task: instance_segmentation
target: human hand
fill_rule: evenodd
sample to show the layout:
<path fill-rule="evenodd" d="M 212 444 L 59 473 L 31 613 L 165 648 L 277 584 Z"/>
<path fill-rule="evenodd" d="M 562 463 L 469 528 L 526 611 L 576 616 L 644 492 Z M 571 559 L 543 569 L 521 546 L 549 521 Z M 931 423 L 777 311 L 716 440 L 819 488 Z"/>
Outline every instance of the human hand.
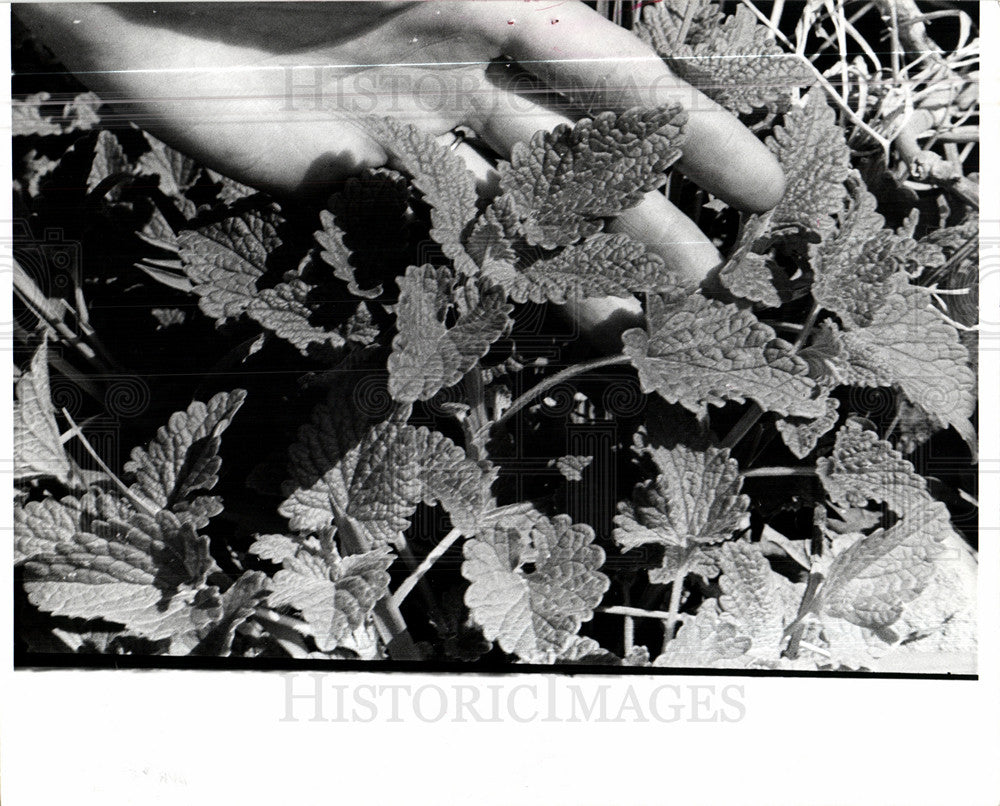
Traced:
<path fill-rule="evenodd" d="M 17 13 L 72 71 L 111 103 L 122 103 L 139 125 L 208 166 L 245 183 L 278 193 L 309 193 L 366 167 L 382 166 L 389 158 L 356 121 L 361 114 L 392 115 L 438 136 L 460 125 L 470 128 L 500 156 L 507 156 L 514 143 L 593 111 L 680 102 L 689 112 L 688 136 L 678 168 L 704 188 L 742 210 L 763 211 L 777 203 L 784 189 L 783 175 L 773 156 L 735 117 L 675 76 L 655 53 L 632 35 L 579 2 L 431 2 L 416 3 L 60 4 L 17 6 Z M 660 192 L 653 192 L 637 207 L 610 223 L 609 229 L 630 232 L 692 285 L 700 282 L 721 259 L 712 242 Z M 612 321 L 619 330 L 641 315 L 637 300 L 591 300 L 572 311 L 585 330 Z M 469 145 L 457 149 L 485 188 L 490 184 L 491 163 Z"/>

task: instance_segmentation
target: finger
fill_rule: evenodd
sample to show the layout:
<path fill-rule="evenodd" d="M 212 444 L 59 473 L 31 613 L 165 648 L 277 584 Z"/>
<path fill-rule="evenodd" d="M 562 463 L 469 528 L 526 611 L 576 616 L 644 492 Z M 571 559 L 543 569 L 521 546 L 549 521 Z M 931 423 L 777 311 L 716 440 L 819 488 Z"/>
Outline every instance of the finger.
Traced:
<path fill-rule="evenodd" d="M 585 109 L 601 110 L 680 103 L 689 111 L 687 138 L 679 168 L 702 187 L 738 208 L 759 212 L 772 208 L 784 194 L 784 179 L 780 166 L 769 150 L 729 112 L 672 73 L 653 50 L 627 31 L 581 3 L 569 2 L 547 10 L 536 4 L 523 4 L 509 11 L 514 24 L 506 24 L 506 32 L 498 29 L 506 53 L 553 88 L 570 96 Z"/>

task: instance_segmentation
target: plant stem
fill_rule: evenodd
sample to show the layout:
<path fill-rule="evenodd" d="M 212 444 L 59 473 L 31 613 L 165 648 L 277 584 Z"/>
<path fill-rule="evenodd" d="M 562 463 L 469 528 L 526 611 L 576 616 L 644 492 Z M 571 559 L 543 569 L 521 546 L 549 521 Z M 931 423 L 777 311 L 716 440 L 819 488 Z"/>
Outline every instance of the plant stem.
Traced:
<path fill-rule="evenodd" d="M 673 631 L 677 621 L 680 605 L 680 601 L 683 589 L 683 582 L 687 575 L 687 564 L 684 564 L 678 571 L 673 580 L 669 605 L 669 611 L 665 620 L 664 627 L 664 638 L 661 653 L 666 651 L 667 647 L 673 636 Z"/>
<path fill-rule="evenodd" d="M 527 406 L 535 399 L 545 392 L 572 377 L 603 367 L 629 363 L 629 357 L 622 354 L 616 354 L 569 366 L 537 384 L 517 398 L 507 410 L 494 422 L 486 426 L 487 429 L 502 423 Z"/>
<path fill-rule="evenodd" d="M 815 468 L 809 467 L 779 467 L 765 467 L 749 470 L 742 473 L 744 478 L 761 477 L 815 476 L 817 474 Z"/>
<path fill-rule="evenodd" d="M 612 615 L 619 615 L 628 618 L 648 618 L 666 621 L 673 617 L 676 622 L 677 614 L 673 614 L 663 611 L 645 610 L 640 608 L 628 606 L 609 606 L 597 608 L 597 612 Z"/>
<path fill-rule="evenodd" d="M 400 585 L 392 596 L 392 600 L 396 607 L 399 607 L 412 590 L 423 578 L 438 559 L 445 554 L 454 543 L 463 535 L 462 531 L 456 528 L 451 530 L 411 573 Z"/>

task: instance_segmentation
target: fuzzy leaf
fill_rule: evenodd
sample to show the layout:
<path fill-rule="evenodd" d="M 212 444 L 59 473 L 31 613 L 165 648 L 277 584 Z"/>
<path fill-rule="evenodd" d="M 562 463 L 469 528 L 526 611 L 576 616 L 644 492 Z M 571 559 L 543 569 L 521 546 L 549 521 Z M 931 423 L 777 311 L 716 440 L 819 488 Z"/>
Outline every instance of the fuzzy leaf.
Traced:
<path fill-rule="evenodd" d="M 903 612 L 904 605 L 919 596 L 932 576 L 936 558 L 942 554 L 942 544 L 953 532 L 946 507 L 939 502 L 928 501 L 923 506 L 910 508 L 903 519 L 889 530 L 879 530 L 869 536 L 861 536 L 847 549 L 834 558 L 813 607 L 816 612 L 844 619 L 856 625 L 873 629 L 892 625 Z"/>
<path fill-rule="evenodd" d="M 200 297 L 199 306 L 206 315 L 216 318 L 219 323 L 243 313 L 257 294 L 257 280 L 265 273 L 267 257 L 282 243 L 275 230 L 281 221 L 276 205 L 260 210 L 249 210 L 196 230 L 182 231 L 178 237 L 178 249 L 183 265 L 183 271 L 194 284 L 194 291 Z"/>
<path fill-rule="evenodd" d="M 614 539 L 625 552 L 642 545 L 660 545 L 665 549 L 660 567 L 648 571 L 652 582 L 671 582 L 681 571 L 703 571 L 707 559 L 700 555 L 704 547 L 725 541 L 749 527 L 749 497 L 740 493 L 742 480 L 737 463 L 729 457 L 729 452 L 711 447 L 701 451 L 679 445 L 670 449 L 659 447 L 646 449 L 659 471 L 656 479 L 636 484 L 631 504 L 623 504 L 615 520 Z"/>
<path fill-rule="evenodd" d="M 693 668 L 727 666 L 735 659 L 742 657 L 750 650 L 753 641 L 748 637 L 740 634 L 738 627 L 732 622 L 721 619 L 714 605 L 714 601 L 710 600 L 712 606 L 703 606 L 695 617 L 686 619 L 677 633 L 667 645 L 663 653 L 653 661 L 653 667 Z"/>
<path fill-rule="evenodd" d="M 95 143 L 93 161 L 87 180 L 87 188 L 89 192 L 93 192 L 101 182 L 110 177 L 120 173 L 130 173 L 132 168 L 127 159 L 120 143 L 114 133 L 108 130 L 101 130 Z"/>
<path fill-rule="evenodd" d="M 301 612 L 320 651 L 329 652 L 335 649 L 352 633 L 363 624 L 377 601 L 387 595 L 390 578 L 387 570 L 396 557 L 387 547 L 341 558 L 329 536 L 319 540 L 313 539 L 299 544 L 295 555 L 284 559 L 282 569 L 275 574 L 269 603 L 271 607 L 292 606 Z"/>
<path fill-rule="evenodd" d="M 14 509 L 14 556 L 17 564 L 37 553 L 48 551 L 53 543 L 68 541 L 77 531 L 89 531 L 92 520 L 127 519 L 133 510 L 126 500 L 95 492 L 88 492 L 80 498 L 68 496 L 61 499 L 45 498 L 39 501 L 29 501 L 22 506 L 16 505 Z"/>
<path fill-rule="evenodd" d="M 750 654 L 777 660 L 782 648 L 784 627 L 795 615 L 794 608 L 789 615 L 781 589 L 788 584 L 784 578 L 774 572 L 758 545 L 744 541 L 726 543 L 715 555 L 722 573 L 718 582 L 722 592 L 719 603 L 724 613 L 737 627 L 740 634 L 751 639 Z"/>
<path fill-rule="evenodd" d="M 464 230 L 476 215 L 476 194 L 473 176 L 459 155 L 409 124 L 387 118 L 365 118 L 366 131 L 413 177 L 413 183 L 431 206 L 431 237 L 440 245 L 445 255 L 453 260 L 457 269 L 462 273 L 473 274 L 479 270 L 462 245 Z"/>
<path fill-rule="evenodd" d="M 598 571 L 604 560 L 604 551 L 593 543 L 595 534 L 589 526 L 572 523 L 568 516 L 562 515 L 552 519 L 539 519 L 531 530 L 529 541 L 525 542 L 516 530 L 497 526 L 464 543 L 462 574 L 471 583 L 464 597 L 474 619 L 482 628 L 487 639 L 498 641 L 502 649 L 529 662 L 550 663 L 569 646 L 583 622 L 589 620 L 610 584 L 608 578 Z M 534 568 L 524 569 L 529 562 Z"/>
<path fill-rule="evenodd" d="M 618 115 L 608 111 L 596 117 L 558 126 L 552 132 L 538 131 L 528 143 L 515 143 L 509 162 L 503 161 L 499 164 L 501 190 L 513 204 L 520 222 L 521 231 L 529 243 L 549 249 L 571 244 L 602 229 L 601 218 L 613 216 L 638 204 L 644 194 L 664 184 L 666 169 L 680 157 L 681 130 L 688 117 L 679 105 L 648 110 L 633 109 Z"/>
<path fill-rule="evenodd" d="M 164 509 L 172 510 L 183 520 L 191 519 L 197 528 L 205 526 L 210 516 L 218 513 L 222 505 L 205 507 L 192 500 L 194 494 L 210 490 L 217 484 L 221 460 L 218 454 L 221 436 L 244 401 L 246 393 L 243 389 L 228 393 L 218 393 L 206 404 L 199 401 L 192 402 L 185 411 L 173 413 L 165 426 L 159 428 L 155 439 L 147 449 L 135 448 L 123 469 L 136 477 L 132 492 Z"/>
<path fill-rule="evenodd" d="M 795 355 L 790 344 L 777 338 L 770 327 L 759 322 L 751 312 L 707 298 L 696 292 L 679 302 L 669 302 L 657 297 L 650 298 L 647 310 L 647 330 L 631 329 L 622 335 L 626 353 L 637 370 L 643 392 L 658 392 L 668 402 L 679 403 L 695 413 L 700 412 L 706 404 L 721 405 L 728 400 L 741 402 L 752 399 L 763 408 L 788 416 L 819 417 L 825 412 L 825 402 L 815 398 L 816 386 L 808 376 L 806 363 Z"/>
<path fill-rule="evenodd" d="M 14 426 L 14 480 L 51 476 L 66 483 L 72 468 L 61 442 L 60 434 L 54 415 L 49 383 L 47 343 L 43 341 L 34 354 L 29 370 L 22 374 L 16 385 L 16 399 L 13 412 Z"/>
<path fill-rule="evenodd" d="M 228 657 L 231 653 L 232 644 L 237 628 L 249 618 L 267 595 L 270 583 L 266 575 L 259 571 L 249 571 L 242 574 L 221 596 L 221 611 L 216 619 L 180 639 L 190 641 L 196 639 L 188 654 L 195 656 L 218 657 Z"/>
<path fill-rule="evenodd" d="M 400 294 L 397 312 L 397 334 L 393 342 L 393 351 L 388 360 L 390 393 L 396 401 L 409 402 L 429 399 L 442 389 L 455 384 L 487 353 L 490 347 L 511 325 L 509 314 L 512 310 L 500 286 L 472 281 L 461 289 L 454 289 L 454 277 L 449 269 L 425 266 L 408 268 L 405 277 L 399 280 Z M 449 328 L 444 322 L 455 308 L 461 309 L 456 323 Z M 455 298 L 459 290 L 465 299 Z"/>
<path fill-rule="evenodd" d="M 91 521 L 88 531 L 77 531 L 67 539 L 61 534 L 54 534 L 48 545 L 25 562 L 25 587 L 30 601 L 43 611 L 54 615 L 89 619 L 98 618 L 123 624 L 127 630 L 153 640 L 166 638 L 187 630 L 193 624 L 208 622 L 219 603 L 204 585 L 208 574 L 215 566 L 209 551 L 209 538 L 196 534 L 191 523 L 183 523 L 168 511 L 160 511 L 154 519 L 136 512 L 126 520 Z"/>
<path fill-rule="evenodd" d="M 496 470 L 471 462 L 462 449 L 440 433 L 386 421 L 370 427 L 351 410 L 350 405 L 335 392 L 329 402 L 316 407 L 310 423 L 300 429 L 298 442 L 290 450 L 293 479 L 289 486 L 291 494 L 279 509 L 294 531 L 315 531 L 333 525 L 358 532 L 362 545 L 358 550 L 368 550 L 399 539 L 418 503 L 441 503 L 451 516 L 453 525 L 470 534 L 475 531 L 485 510 L 492 506 L 489 492 Z"/>
<path fill-rule="evenodd" d="M 936 259 L 903 231 L 897 232 L 883 228 L 884 218 L 876 212 L 876 198 L 860 185 L 853 189 L 846 211 L 841 215 L 839 228 L 836 235 L 811 248 L 811 260 L 814 272 L 813 297 L 825 308 L 838 314 L 847 327 L 866 327 L 876 320 L 878 311 L 890 293 L 907 285 L 905 274 L 916 276 L 925 267 L 920 261 L 936 263 Z"/>
<path fill-rule="evenodd" d="M 511 299 L 519 303 L 528 302 L 561 304 L 590 297 L 627 296 L 634 292 L 676 292 L 678 284 L 659 256 L 646 251 L 645 246 L 622 234 L 609 235 L 598 233 L 579 243 L 566 247 L 555 256 L 541 259 L 515 271 L 494 275 L 507 289 Z"/>
<path fill-rule="evenodd" d="M 261 291 L 248 303 L 246 311 L 249 316 L 279 337 L 289 342 L 304 355 L 308 355 L 312 345 L 340 348 L 348 342 L 338 330 L 326 330 L 311 323 L 312 310 L 307 303 L 312 286 L 300 279 L 293 280 Z M 349 336 L 354 334 L 347 328 Z"/>
<path fill-rule="evenodd" d="M 41 106 L 49 102 L 51 97 L 49 92 L 39 92 L 21 99 L 15 98 L 11 100 L 11 133 L 14 137 L 59 135 L 63 133 L 63 127 L 51 118 L 41 114 Z"/>
<path fill-rule="evenodd" d="M 558 458 L 551 462 L 568 481 L 581 481 L 583 471 L 592 464 L 594 456 L 568 455 Z"/>
<path fill-rule="evenodd" d="M 784 125 L 776 127 L 767 145 L 779 160 L 786 178 L 786 190 L 771 219 L 771 225 L 775 228 L 792 225 L 826 234 L 834 228 L 833 216 L 841 212 L 847 192 L 844 183 L 850 172 L 850 151 L 846 143 L 843 129 L 839 126 L 822 90 L 814 87 L 805 97 L 803 105 L 793 107 L 784 115 Z"/>
<path fill-rule="evenodd" d="M 194 160 L 171 147 L 144 131 L 143 134 L 151 149 L 140 157 L 137 164 L 137 172 L 142 174 L 159 176 L 159 188 L 167 196 L 183 198 L 185 193 L 198 181 L 202 170 Z"/>
<path fill-rule="evenodd" d="M 678 75 L 730 110 L 745 113 L 773 103 L 787 103 L 791 87 L 812 82 L 812 77 L 798 56 L 784 53 L 775 43 L 767 27 L 759 24 L 749 9 L 738 5 L 733 16 L 718 15 L 716 4 L 698 3 L 692 14 L 692 25 L 688 28 L 694 35 L 694 43 L 680 42 L 686 8 L 667 3 L 643 7 L 642 20 L 634 29 L 638 36 L 652 46 Z"/>
<path fill-rule="evenodd" d="M 917 288 L 908 288 L 888 295 L 873 315 L 873 322 L 868 326 L 840 332 L 834 325 L 828 328 L 841 350 L 840 358 L 835 361 L 842 380 L 853 385 L 873 387 L 896 385 L 913 402 L 957 431 L 975 452 L 976 436 L 970 419 L 975 410 L 976 377 L 969 365 L 968 351 L 959 339 L 957 331 L 929 306 L 925 293 Z"/>
<path fill-rule="evenodd" d="M 836 423 L 838 418 L 839 401 L 835 398 L 826 398 L 827 411 L 819 418 L 779 418 L 776 422 L 776 427 L 785 444 L 797 458 L 802 459 L 814 450 L 820 438 L 830 431 Z"/>
<path fill-rule="evenodd" d="M 849 420 L 838 431 L 832 456 L 817 459 L 816 467 L 821 481 L 832 502 L 843 506 L 864 507 L 871 501 L 885 503 L 898 515 L 903 516 L 913 508 L 918 508 L 932 501 L 925 479 L 917 474 L 912 464 L 887 442 L 880 439 L 873 431 L 865 430 L 857 420 Z"/>

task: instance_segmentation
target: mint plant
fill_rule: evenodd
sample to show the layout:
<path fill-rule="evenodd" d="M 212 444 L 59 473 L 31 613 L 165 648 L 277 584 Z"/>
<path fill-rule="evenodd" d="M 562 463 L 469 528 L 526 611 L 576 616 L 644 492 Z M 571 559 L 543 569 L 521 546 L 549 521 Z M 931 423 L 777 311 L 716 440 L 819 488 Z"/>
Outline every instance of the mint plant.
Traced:
<path fill-rule="evenodd" d="M 667 3 L 647 8 L 635 30 L 695 85 L 722 77 L 715 99 L 754 122 L 788 178 L 785 196 L 770 213 L 742 215 L 692 189 L 672 168 L 685 144 L 687 116 L 681 105 L 600 112 L 534 136 L 496 164 L 498 193 L 483 200 L 459 156 L 405 121 L 370 117 L 364 126 L 397 168 L 370 169 L 347 181 L 322 209 L 268 197 L 203 168 L 145 132 L 101 129 L 71 143 L 62 159 L 87 192 L 86 237 L 128 238 L 139 260 L 114 269 L 109 288 L 82 281 L 65 297 L 44 292 L 26 271 L 14 286 L 31 324 L 19 333 L 30 357 L 17 377 L 15 413 L 15 551 L 19 638 L 28 654 L 58 652 L 461 662 L 489 668 L 515 663 L 747 669 L 926 670 L 925 657 L 946 658 L 949 672 L 975 666 L 975 552 L 958 522 L 975 502 L 969 473 L 955 481 L 920 474 L 911 460 L 931 443 L 975 461 L 976 378 L 971 323 L 943 291 L 967 259 L 976 216 L 960 206 L 934 217 L 918 203 L 889 225 L 877 174 L 848 137 L 843 117 L 802 60 L 782 49 L 745 6 L 730 16 L 699 0 L 680 15 Z M 95 448 L 90 401 L 126 364 L 109 311 L 116 299 L 147 313 L 145 343 L 214 344 L 181 391 L 158 379 L 165 425 L 128 424 L 136 444 L 124 462 Z M 672 198 L 697 208 L 728 256 L 715 276 L 693 288 L 642 243 L 605 229 L 607 221 L 668 186 Z M 557 315 L 567 302 L 638 294 L 646 320 L 613 342 L 579 339 Z M 19 138 L 46 142 L 98 126 L 83 98 L 59 120 L 40 114 L 38 96 L 15 107 Z M 42 221 L 55 210 L 43 177 L 53 170 L 31 157 L 18 190 L 21 209 Z M 52 388 L 55 375 L 88 394 L 80 422 Z M 623 389 L 640 403 L 622 415 L 614 404 Z"/>

